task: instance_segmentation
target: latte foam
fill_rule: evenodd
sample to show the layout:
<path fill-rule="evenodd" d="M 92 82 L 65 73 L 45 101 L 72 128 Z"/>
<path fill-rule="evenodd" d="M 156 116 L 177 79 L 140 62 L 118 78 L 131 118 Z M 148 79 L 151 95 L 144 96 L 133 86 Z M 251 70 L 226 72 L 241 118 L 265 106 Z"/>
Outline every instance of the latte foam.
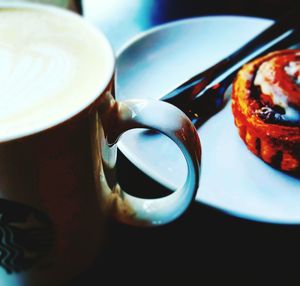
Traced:
<path fill-rule="evenodd" d="M 87 106 L 98 96 L 111 76 L 113 61 L 111 52 L 105 39 L 79 17 L 67 12 L 62 12 L 57 9 L 5 7 L 0 8 L 0 140 L 10 139 L 21 134 L 29 134 L 56 124 L 74 115 Z"/>

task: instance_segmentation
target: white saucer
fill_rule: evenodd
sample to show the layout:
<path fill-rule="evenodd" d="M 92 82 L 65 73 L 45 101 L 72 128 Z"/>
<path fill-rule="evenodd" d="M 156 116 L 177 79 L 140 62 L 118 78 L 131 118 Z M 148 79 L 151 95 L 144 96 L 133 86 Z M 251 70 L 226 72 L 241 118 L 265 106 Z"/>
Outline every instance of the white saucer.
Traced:
<path fill-rule="evenodd" d="M 159 98 L 185 80 L 216 62 L 236 49 L 248 40 L 271 24 L 270 20 L 246 17 L 230 16 L 215 16 L 213 17 L 202 17 L 179 21 L 155 28 L 135 38 L 120 51 L 117 63 L 117 98 L 120 100 L 132 98 Z M 199 134 L 202 145 L 202 171 L 200 185 L 196 199 L 200 202 L 240 217 L 266 222 L 290 224 L 300 224 L 300 179 L 294 178 L 272 168 L 250 153 L 239 137 L 231 115 L 230 103 L 225 109 L 213 117 L 199 129 Z M 166 187 L 173 189 L 183 183 L 186 175 L 185 161 L 175 145 L 168 139 L 160 135 L 146 135 L 140 129 L 124 134 L 118 145 L 120 150 L 141 170 Z"/>

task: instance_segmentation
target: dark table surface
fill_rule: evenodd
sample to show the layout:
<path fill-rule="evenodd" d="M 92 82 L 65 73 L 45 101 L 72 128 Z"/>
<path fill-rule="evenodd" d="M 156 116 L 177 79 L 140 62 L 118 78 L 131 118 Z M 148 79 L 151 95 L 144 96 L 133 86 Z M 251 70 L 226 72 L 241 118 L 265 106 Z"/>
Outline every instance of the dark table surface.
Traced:
<path fill-rule="evenodd" d="M 249 279 L 257 273 L 271 269 L 273 274 L 286 270 L 297 270 L 297 259 L 299 255 L 300 230 L 299 226 L 269 224 L 239 219 L 207 206 L 195 202 L 181 218 L 170 224 L 162 227 L 147 229 L 135 228 L 110 221 L 108 226 L 109 230 L 105 249 L 88 271 L 83 273 L 75 279 L 73 285 L 102 285 L 114 285 L 120 282 L 126 283 L 140 281 L 141 285 L 151 283 L 160 285 L 164 278 L 171 282 L 185 282 L 184 285 L 189 285 L 192 280 L 201 281 L 203 273 L 208 272 L 220 273 L 224 272 L 234 275 L 239 272 L 246 272 L 252 274 L 246 277 Z M 299 1 L 289 0 L 248 0 L 238 1 L 232 0 L 224 1 L 220 0 L 198 1 L 188 0 L 180 1 L 162 0 L 150 1 L 144 0 L 136 1 L 130 0 L 98 1 L 104 3 L 100 12 L 90 11 L 90 2 L 86 0 L 83 6 L 83 11 L 92 18 L 94 22 L 106 32 L 116 50 L 128 39 L 135 34 L 152 26 L 181 18 L 204 15 L 223 14 L 249 15 L 276 19 L 290 7 Z M 120 152 L 119 177 L 124 188 L 134 190 L 143 190 L 144 195 L 164 195 L 170 192 L 137 170 Z M 145 279 L 137 281 L 137 273 Z M 126 9 L 130 9 L 131 13 L 126 13 Z M 211 275 L 211 279 L 217 278 Z"/>

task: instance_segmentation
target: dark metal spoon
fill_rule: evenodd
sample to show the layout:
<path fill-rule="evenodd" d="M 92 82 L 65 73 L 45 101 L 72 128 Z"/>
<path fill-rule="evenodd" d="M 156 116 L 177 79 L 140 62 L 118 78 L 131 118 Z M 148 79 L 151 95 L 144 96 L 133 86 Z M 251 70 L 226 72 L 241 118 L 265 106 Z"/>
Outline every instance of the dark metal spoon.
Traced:
<path fill-rule="evenodd" d="M 225 92 L 232 82 L 238 69 L 245 63 L 245 58 L 247 61 L 272 51 L 287 48 L 299 42 L 300 37 L 300 33 L 298 29 L 300 30 L 299 9 L 295 8 L 273 24 L 268 28 L 232 54 L 211 67 L 188 80 L 160 99 L 176 106 L 186 113 L 190 119 L 194 122 L 195 126 L 198 127 L 223 108 L 228 100 L 225 95 Z"/>

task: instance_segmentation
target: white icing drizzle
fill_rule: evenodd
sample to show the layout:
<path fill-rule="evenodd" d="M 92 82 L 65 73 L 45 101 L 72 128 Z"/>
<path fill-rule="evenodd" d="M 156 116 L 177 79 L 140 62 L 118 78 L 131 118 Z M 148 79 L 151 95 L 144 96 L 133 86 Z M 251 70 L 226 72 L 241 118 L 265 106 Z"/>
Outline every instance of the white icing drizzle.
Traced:
<path fill-rule="evenodd" d="M 271 97 L 274 104 L 281 107 L 285 110 L 285 114 L 283 116 L 284 120 L 295 122 L 300 122 L 300 111 L 290 106 L 288 102 L 288 97 L 279 85 L 274 79 L 275 75 L 272 63 L 268 62 L 263 62 L 258 70 L 254 81 L 254 85 L 259 86 L 262 92 L 263 93 Z M 296 74 L 298 75 L 295 81 L 295 83 L 300 85 L 300 62 L 291 62 L 284 68 L 288 75 L 294 78 Z"/>
<path fill-rule="evenodd" d="M 289 62 L 288 65 L 285 66 L 284 69 L 287 74 L 294 79 L 295 83 L 300 86 L 300 62 L 298 61 L 291 61 L 293 62 Z"/>

